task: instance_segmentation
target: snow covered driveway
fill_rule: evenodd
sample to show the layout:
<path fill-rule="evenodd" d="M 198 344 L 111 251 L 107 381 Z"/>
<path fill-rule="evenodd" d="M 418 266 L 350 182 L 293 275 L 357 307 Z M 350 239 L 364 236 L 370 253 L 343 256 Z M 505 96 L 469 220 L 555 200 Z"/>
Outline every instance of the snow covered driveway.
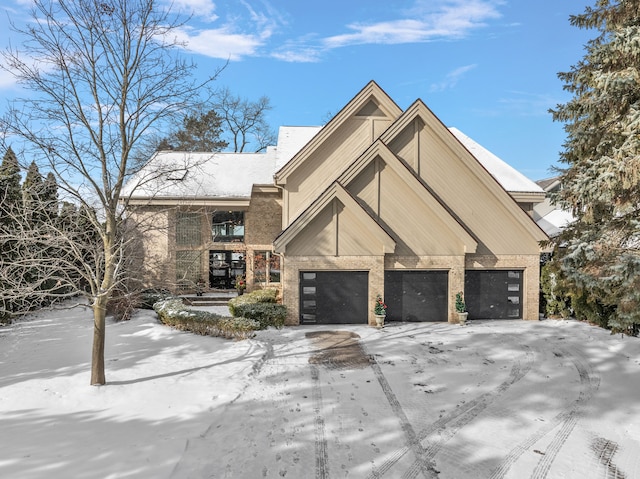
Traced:
<path fill-rule="evenodd" d="M 256 339 L 236 343 L 173 331 L 155 323 L 147 311 L 129 322 L 110 325 L 107 334 L 107 387 L 87 387 L 90 321 L 86 318 L 45 316 L 0 331 L 0 477 L 131 478 L 341 478 L 640 478 L 640 341 L 572 321 L 517 321 L 473 322 L 466 327 L 441 323 L 390 323 L 383 331 L 364 326 L 308 326 L 258 332 Z"/>

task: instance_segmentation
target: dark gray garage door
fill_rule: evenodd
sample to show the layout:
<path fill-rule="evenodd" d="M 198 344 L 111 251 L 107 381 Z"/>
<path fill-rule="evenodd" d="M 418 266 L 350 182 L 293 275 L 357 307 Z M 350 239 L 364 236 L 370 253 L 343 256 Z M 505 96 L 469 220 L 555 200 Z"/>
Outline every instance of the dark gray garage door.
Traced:
<path fill-rule="evenodd" d="M 393 321 L 447 321 L 448 317 L 447 311 L 448 299 L 448 271 L 385 271 L 385 301 L 388 307 L 386 320 Z"/>
<path fill-rule="evenodd" d="M 465 296 L 466 304 L 469 314 L 469 319 L 522 319 L 522 302 L 523 270 L 491 270 L 487 271 L 467 270 L 465 274 Z"/>
<path fill-rule="evenodd" d="M 368 271 L 309 271 L 300 273 L 300 324 L 366 324 L 368 320 Z"/>

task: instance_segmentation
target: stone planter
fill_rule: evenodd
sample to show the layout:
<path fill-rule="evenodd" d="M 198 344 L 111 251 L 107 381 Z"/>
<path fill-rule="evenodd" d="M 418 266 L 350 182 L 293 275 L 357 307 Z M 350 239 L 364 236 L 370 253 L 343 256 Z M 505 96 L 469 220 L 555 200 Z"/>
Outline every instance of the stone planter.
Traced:
<path fill-rule="evenodd" d="M 374 315 L 375 317 L 376 323 L 376 327 L 379 328 L 383 328 L 384 326 L 384 322 L 386 315 Z"/>
<path fill-rule="evenodd" d="M 467 320 L 468 312 L 458 312 L 458 323 L 463 326 L 466 325 Z"/>

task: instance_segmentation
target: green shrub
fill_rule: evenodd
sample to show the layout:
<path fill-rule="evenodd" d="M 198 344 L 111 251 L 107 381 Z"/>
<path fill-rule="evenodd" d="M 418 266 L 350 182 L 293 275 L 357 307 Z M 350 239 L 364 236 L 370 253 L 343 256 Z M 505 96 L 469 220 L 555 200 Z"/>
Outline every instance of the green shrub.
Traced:
<path fill-rule="evenodd" d="M 231 299 L 228 303 L 229 310 L 232 316 L 242 316 L 236 313 L 236 307 L 240 305 L 260 303 L 276 303 L 277 299 L 277 290 L 273 289 L 267 289 L 263 290 L 257 290 L 250 293 L 244 294 Z"/>
<path fill-rule="evenodd" d="M 266 289 L 264 290 L 257 290 L 232 299 L 228 304 L 230 312 L 234 317 L 243 317 L 255 320 L 260 323 L 260 329 L 265 329 L 271 326 L 278 328 L 283 327 L 287 313 L 285 305 L 277 304 L 277 290 L 273 289 Z"/>
<path fill-rule="evenodd" d="M 553 259 L 541 268 L 541 299 L 543 300 L 545 307 L 544 313 L 546 317 L 561 317 L 566 319 L 571 316 L 573 312 L 572 307 L 571 292 L 571 288 L 561 271 L 560 265 Z"/>
<path fill-rule="evenodd" d="M 276 303 L 277 301 L 278 289 L 263 289 L 261 290 L 256 290 L 248 294 L 249 297 L 255 299 L 256 302 L 265 303 Z"/>
<path fill-rule="evenodd" d="M 175 329 L 187 331 L 197 334 L 202 335 L 218 336 L 230 339 L 246 339 L 254 336 L 254 331 L 262 327 L 259 322 L 249 318 L 239 317 L 234 318 L 224 317 L 214 313 L 203 311 L 192 310 L 186 309 L 184 305 L 180 299 L 169 299 L 154 304 L 153 308 L 158 315 L 160 322 Z"/>
<path fill-rule="evenodd" d="M 284 322 L 287 315 L 286 307 L 280 304 L 266 303 L 248 303 L 235 306 L 235 314 L 239 317 L 244 317 L 258 321 L 260 325 L 260 329 L 265 329 L 271 326 L 278 328 L 278 329 L 284 326 Z"/>

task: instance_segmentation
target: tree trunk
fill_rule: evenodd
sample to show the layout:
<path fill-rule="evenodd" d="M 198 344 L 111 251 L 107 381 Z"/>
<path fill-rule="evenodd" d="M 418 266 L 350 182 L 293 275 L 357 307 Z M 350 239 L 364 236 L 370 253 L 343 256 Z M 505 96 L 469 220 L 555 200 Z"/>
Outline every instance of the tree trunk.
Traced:
<path fill-rule="evenodd" d="M 92 355 L 91 380 L 91 385 L 102 385 L 106 384 L 104 358 L 105 340 L 106 312 L 106 299 L 100 298 L 97 298 L 93 308 L 94 320 L 94 329 Z"/>

